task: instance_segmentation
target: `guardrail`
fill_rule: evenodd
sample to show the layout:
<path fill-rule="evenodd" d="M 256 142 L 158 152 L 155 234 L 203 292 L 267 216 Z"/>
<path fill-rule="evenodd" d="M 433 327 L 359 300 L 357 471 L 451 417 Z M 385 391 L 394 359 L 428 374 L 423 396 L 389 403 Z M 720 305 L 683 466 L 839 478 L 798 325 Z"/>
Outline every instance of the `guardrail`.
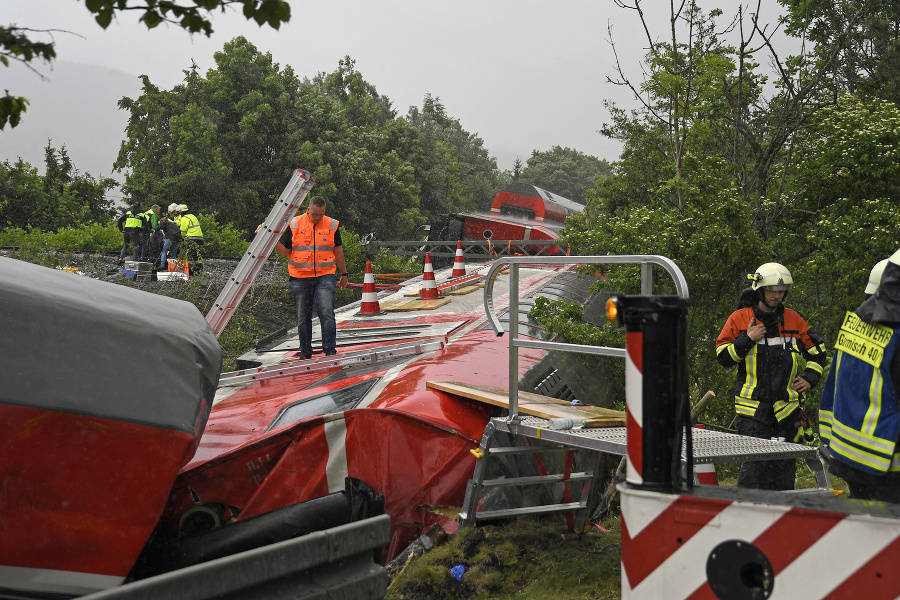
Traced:
<path fill-rule="evenodd" d="M 568 245 L 560 240 L 497 240 L 487 241 L 462 239 L 461 241 L 466 260 L 492 260 L 498 257 L 520 255 L 531 255 L 536 256 L 570 252 Z M 405 256 L 418 256 L 427 251 L 433 258 L 454 258 L 458 241 L 436 240 L 434 241 L 395 241 L 391 242 L 371 241 L 364 244 L 363 249 L 367 255 L 377 255 L 382 248 L 389 254 Z"/>
<path fill-rule="evenodd" d="M 374 559 L 390 538 L 390 517 L 385 514 L 333 528 L 152 577 L 81 597 L 80 600 L 210 600 L 224 598 L 231 600 L 332 599 L 338 598 L 383 599 L 387 590 L 387 572 Z"/>

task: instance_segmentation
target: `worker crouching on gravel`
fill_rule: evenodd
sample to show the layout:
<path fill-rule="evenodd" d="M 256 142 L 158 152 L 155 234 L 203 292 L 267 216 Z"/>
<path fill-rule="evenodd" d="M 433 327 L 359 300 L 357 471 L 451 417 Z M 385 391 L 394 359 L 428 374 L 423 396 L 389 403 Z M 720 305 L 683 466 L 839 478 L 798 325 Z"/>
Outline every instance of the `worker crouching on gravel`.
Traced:
<path fill-rule="evenodd" d="M 797 312 L 784 306 L 783 301 L 793 284 L 792 276 L 786 267 L 778 263 L 766 263 L 748 277 L 752 282 L 752 305 L 735 311 L 728 319 L 716 342 L 717 361 L 727 368 L 738 366 L 734 391 L 738 434 L 765 439 L 778 438 L 798 442 L 812 442 L 812 430 L 801 406 L 802 395 L 821 380 L 826 362 L 824 338 L 813 330 Z M 796 464 L 794 459 L 764 462 L 754 461 L 742 463 L 737 486 L 775 490 L 794 489 Z"/>
<path fill-rule="evenodd" d="M 855 311 L 846 313 L 835 346 L 836 351 L 820 402 L 819 417 L 820 436 L 830 452 L 829 471 L 848 482 L 851 498 L 899 503 L 900 499 L 900 378 L 900 249 L 886 261 L 879 262 L 872 271 L 866 293 L 868 297 Z"/>

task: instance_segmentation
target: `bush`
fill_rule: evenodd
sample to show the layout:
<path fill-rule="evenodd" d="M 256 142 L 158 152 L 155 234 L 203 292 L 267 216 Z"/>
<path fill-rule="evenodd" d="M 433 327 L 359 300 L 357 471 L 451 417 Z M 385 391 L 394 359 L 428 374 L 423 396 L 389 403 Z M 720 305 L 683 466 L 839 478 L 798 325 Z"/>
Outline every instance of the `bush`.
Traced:
<path fill-rule="evenodd" d="M 217 213 L 207 215 L 201 214 L 197 215 L 203 234 L 204 242 L 202 254 L 206 256 L 233 257 L 242 257 L 249 247 L 249 242 L 241 238 L 242 234 L 230 222 L 220 226 L 216 219 Z"/>

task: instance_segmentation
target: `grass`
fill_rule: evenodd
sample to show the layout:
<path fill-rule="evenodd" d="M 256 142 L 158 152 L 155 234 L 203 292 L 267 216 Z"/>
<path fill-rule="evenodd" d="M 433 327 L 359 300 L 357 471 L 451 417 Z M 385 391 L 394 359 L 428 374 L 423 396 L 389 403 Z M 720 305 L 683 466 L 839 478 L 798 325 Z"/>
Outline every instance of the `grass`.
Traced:
<path fill-rule="evenodd" d="M 606 532 L 594 526 L 585 534 L 568 533 L 562 515 L 518 519 L 501 524 L 465 529 L 459 535 L 439 543 L 437 538 L 433 550 L 406 565 L 392 580 L 386 598 L 390 600 L 456 599 L 461 598 L 510 600 L 539 599 L 543 600 L 620 599 L 620 533 L 618 517 L 610 517 L 601 524 Z M 461 564 L 467 569 L 458 582 L 449 569 Z"/>

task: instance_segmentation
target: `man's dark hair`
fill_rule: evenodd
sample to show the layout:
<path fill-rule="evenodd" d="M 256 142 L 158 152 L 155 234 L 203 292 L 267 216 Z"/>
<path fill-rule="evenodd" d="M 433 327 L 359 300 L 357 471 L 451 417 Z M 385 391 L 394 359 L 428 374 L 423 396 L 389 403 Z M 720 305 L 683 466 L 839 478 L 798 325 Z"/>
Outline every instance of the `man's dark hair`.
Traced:
<path fill-rule="evenodd" d="M 325 199 L 319 196 L 315 196 L 310 199 L 310 205 L 312 206 L 325 207 L 326 203 Z"/>

